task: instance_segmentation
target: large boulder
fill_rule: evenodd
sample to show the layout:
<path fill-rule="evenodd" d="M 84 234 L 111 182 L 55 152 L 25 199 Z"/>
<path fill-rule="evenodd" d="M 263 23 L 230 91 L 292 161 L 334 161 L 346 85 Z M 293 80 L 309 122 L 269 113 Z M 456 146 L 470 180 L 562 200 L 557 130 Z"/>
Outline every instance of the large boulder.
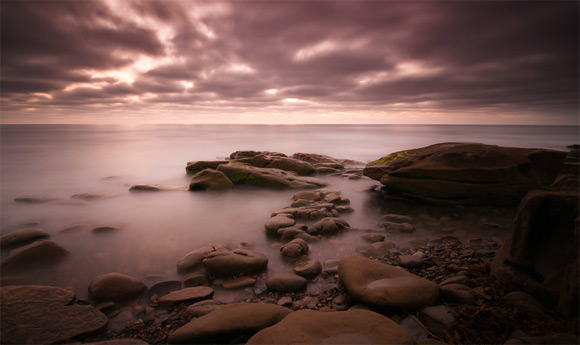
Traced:
<path fill-rule="evenodd" d="M 278 189 L 310 189 L 325 186 L 327 182 L 311 177 L 298 176 L 293 172 L 272 168 L 260 168 L 248 164 L 237 162 L 229 162 L 231 163 L 219 165 L 217 169 L 222 172 L 235 184 L 249 185 L 267 188 Z"/>
<path fill-rule="evenodd" d="M 237 249 L 232 251 L 224 250 L 218 250 L 207 255 L 203 262 L 207 272 L 215 276 L 230 276 L 247 275 L 259 272 L 266 269 L 268 262 L 268 258 L 264 255 L 254 251 L 243 249 Z"/>
<path fill-rule="evenodd" d="M 541 295 L 557 295 L 561 305 L 560 311 L 570 316 L 578 314 L 578 252 L 579 248 L 578 233 L 579 198 L 577 193 L 568 193 L 541 191 L 535 191 L 529 193 L 521 202 L 516 215 L 512 232 L 497 254 L 492 264 L 492 272 L 499 280 L 524 287 L 530 293 L 552 308 L 557 307 Z M 566 305 L 574 307 L 567 311 Z"/>
<path fill-rule="evenodd" d="M 530 189 L 551 185 L 565 163 L 566 152 L 541 149 L 531 149 L 504 147 L 472 143 L 443 143 L 417 149 L 397 152 L 383 157 L 367 164 L 364 170 L 365 175 L 381 182 L 388 191 L 410 198 L 436 202 L 458 202 L 516 204 Z"/>
<path fill-rule="evenodd" d="M 42 286 L 10 286 L 0 288 L 0 314 L 2 315 L 1 334 L 3 344 L 49 344 L 67 342 L 73 338 L 77 339 L 83 336 L 92 334 L 106 329 L 108 322 L 108 318 L 95 308 L 91 306 L 75 304 L 75 292 L 58 287 Z"/>
<path fill-rule="evenodd" d="M 205 169 L 193 175 L 189 187 L 190 191 L 220 190 L 228 190 L 233 187 L 233 183 L 226 177 L 224 173 L 213 169 Z"/>
<path fill-rule="evenodd" d="M 108 273 L 97 276 L 89 283 L 88 292 L 90 297 L 96 301 L 101 302 L 113 301 L 114 302 L 127 302 L 135 299 L 141 296 L 145 292 L 147 288 L 145 284 L 139 280 L 131 276 L 119 273 Z"/>
<path fill-rule="evenodd" d="M 7 257 L 0 263 L 1 269 L 10 270 L 26 269 L 40 266 L 42 265 L 55 263 L 61 260 L 71 253 L 52 240 L 39 240 L 11 251 Z"/>
<path fill-rule="evenodd" d="M 335 312 L 321 312 L 309 310 L 300 310 L 289 315 L 275 325 L 262 330 L 249 339 L 248 344 L 414 344 L 409 332 L 390 319 L 380 314 L 366 310 L 355 310 Z"/>
<path fill-rule="evenodd" d="M 0 247 L 3 248 L 11 247 L 24 244 L 36 240 L 50 237 L 50 234 L 43 229 L 39 228 L 24 228 L 0 236 Z"/>
<path fill-rule="evenodd" d="M 236 303 L 227 305 L 215 310 L 208 314 L 194 319 L 187 324 L 170 334 L 168 341 L 172 344 L 204 344 L 229 343 L 233 340 L 237 340 L 241 337 L 246 337 L 246 339 L 262 329 L 273 325 L 277 323 L 293 311 L 275 304 L 262 304 Z"/>
<path fill-rule="evenodd" d="M 438 284 L 412 274 L 399 267 L 383 264 L 370 259 L 359 257 L 348 257 L 340 260 L 338 271 L 341 280 L 352 297 L 372 306 L 408 309 L 416 309 L 422 306 L 436 303 L 439 293 Z"/>

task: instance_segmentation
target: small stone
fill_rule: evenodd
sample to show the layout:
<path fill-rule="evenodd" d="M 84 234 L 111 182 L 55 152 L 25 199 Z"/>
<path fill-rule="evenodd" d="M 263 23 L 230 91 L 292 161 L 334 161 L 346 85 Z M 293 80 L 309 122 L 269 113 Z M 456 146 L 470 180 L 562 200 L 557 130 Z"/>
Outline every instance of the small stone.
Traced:
<path fill-rule="evenodd" d="M 103 226 L 101 227 L 97 227 L 91 230 L 92 232 L 93 233 L 98 234 L 105 233 L 109 233 L 114 232 L 120 230 L 120 227 L 114 226 Z"/>
<path fill-rule="evenodd" d="M 331 235 L 335 234 L 339 231 L 350 227 L 350 225 L 345 221 L 339 218 L 331 217 L 326 217 L 315 223 L 312 227 L 313 230 L 323 235 Z"/>
<path fill-rule="evenodd" d="M 198 286 L 175 291 L 161 297 L 158 302 L 158 305 L 162 307 L 168 307 L 176 304 L 183 303 L 191 304 L 196 302 L 210 298 L 214 295 L 214 291 L 212 288 L 204 286 Z"/>
<path fill-rule="evenodd" d="M 295 220 L 291 218 L 286 217 L 279 215 L 276 216 L 271 218 L 270 218 L 266 224 L 265 223 L 265 228 L 268 234 L 276 234 L 277 230 L 281 228 L 290 227 L 295 224 Z"/>
<path fill-rule="evenodd" d="M 418 267 L 422 266 L 423 262 L 423 258 L 419 256 L 409 255 L 401 255 L 399 259 L 400 264 L 402 267 L 411 268 Z"/>
<path fill-rule="evenodd" d="M 415 342 L 418 340 L 423 339 L 427 339 L 428 335 L 424 328 L 419 324 L 415 318 L 408 316 L 403 319 L 399 324 L 409 332 Z"/>
<path fill-rule="evenodd" d="M 385 222 L 378 224 L 388 232 L 391 233 L 411 233 L 415 231 L 415 229 L 413 225 L 409 223 L 405 223 Z"/>
<path fill-rule="evenodd" d="M 468 286 L 470 285 L 470 281 L 468 277 L 462 275 L 458 275 L 458 276 L 448 278 L 439 283 L 439 286 L 444 286 L 448 284 L 460 284 Z"/>
<path fill-rule="evenodd" d="M 248 276 L 243 276 L 241 277 L 232 279 L 224 281 L 222 284 L 223 287 L 227 289 L 235 289 L 254 285 L 256 283 L 256 279 Z"/>
<path fill-rule="evenodd" d="M 412 224 L 413 223 L 413 219 L 411 217 L 402 215 L 394 214 L 385 214 L 384 216 L 383 214 L 383 219 L 388 222 L 401 223 L 408 223 Z"/>
<path fill-rule="evenodd" d="M 543 312 L 544 308 L 542 304 L 534 298 L 528 294 L 524 292 L 519 291 L 515 291 L 508 294 L 503 297 L 503 301 L 507 306 L 512 307 L 523 313 L 528 314 L 537 314 Z"/>
<path fill-rule="evenodd" d="M 440 287 L 440 296 L 442 300 L 449 303 L 468 304 L 475 304 L 475 293 L 468 287 L 462 284 L 447 284 Z"/>
<path fill-rule="evenodd" d="M 322 270 L 322 266 L 318 260 L 311 258 L 302 258 L 297 261 L 294 266 L 294 272 L 299 275 L 308 279 L 314 278 L 320 274 Z"/>
<path fill-rule="evenodd" d="M 385 255 L 392 249 L 397 246 L 392 242 L 376 242 L 371 244 L 364 244 L 356 247 L 356 251 L 364 256 L 369 257 L 379 258 Z"/>
<path fill-rule="evenodd" d="M 384 234 L 380 233 L 368 233 L 361 235 L 361 238 L 370 242 L 383 242 L 386 236 Z"/>
<path fill-rule="evenodd" d="M 289 306 L 293 304 L 292 298 L 287 296 L 281 298 L 277 301 L 277 305 L 283 306 L 285 307 Z"/>
<path fill-rule="evenodd" d="M 450 329 L 455 321 L 455 319 L 448 307 L 441 305 L 439 306 L 427 307 L 421 310 L 421 316 L 424 323 L 427 328 L 440 337 L 444 337 L 446 332 Z"/>
<path fill-rule="evenodd" d="M 342 294 L 333 298 L 331 304 L 332 309 L 339 311 L 343 311 L 349 309 L 350 303 L 350 298 L 348 294 Z"/>
<path fill-rule="evenodd" d="M 139 280 L 131 276 L 119 273 L 109 273 L 100 275 L 92 279 L 88 287 L 89 296 L 96 301 L 100 301 L 105 302 L 109 301 L 120 302 L 126 302 L 138 298 L 145 292 L 147 288 L 145 284 Z"/>
<path fill-rule="evenodd" d="M 280 252 L 282 256 L 290 258 L 297 258 L 305 254 L 309 251 L 307 242 L 302 239 L 298 238 L 284 245 L 280 248 Z"/>
<path fill-rule="evenodd" d="M 204 301 L 197 302 L 187 307 L 186 312 L 190 314 L 193 317 L 200 317 L 216 310 L 224 306 L 225 304 L 219 301 L 211 299 L 203 300 Z"/>
<path fill-rule="evenodd" d="M 193 287 L 200 286 L 208 284 L 208 282 L 207 277 L 205 273 L 196 273 L 188 276 L 184 278 L 183 285 L 185 287 Z"/>
<path fill-rule="evenodd" d="M 266 284 L 269 290 L 280 292 L 293 292 L 303 290 L 305 289 L 308 281 L 304 278 L 295 274 L 287 273 L 279 273 L 268 277 L 266 280 Z"/>
<path fill-rule="evenodd" d="M 302 191 L 295 193 L 292 199 L 296 201 L 301 199 L 306 200 L 315 201 L 319 201 L 321 200 L 321 196 L 319 192 L 315 191 Z"/>

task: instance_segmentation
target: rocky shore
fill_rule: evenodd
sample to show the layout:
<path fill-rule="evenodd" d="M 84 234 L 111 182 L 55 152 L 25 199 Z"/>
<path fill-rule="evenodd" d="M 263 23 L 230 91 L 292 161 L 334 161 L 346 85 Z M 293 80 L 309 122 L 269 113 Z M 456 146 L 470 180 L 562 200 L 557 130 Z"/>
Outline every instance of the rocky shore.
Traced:
<path fill-rule="evenodd" d="M 174 268 L 183 279 L 150 283 L 115 271 L 95 277 L 87 288 L 90 300 L 78 300 L 72 290 L 47 286 L 13 285 L 0 287 L 1 341 L 6 344 L 69 343 L 127 344 L 291 343 L 408 344 L 579 344 L 579 232 L 578 151 L 564 152 L 547 150 L 507 148 L 478 144 L 447 143 L 388 155 L 367 164 L 315 154 L 297 153 L 291 156 L 276 152 L 236 151 L 224 160 L 187 162 L 186 173 L 192 177 L 188 190 L 194 193 L 228 193 L 237 188 L 257 188 L 295 190 L 287 205 L 264 216 L 264 234 L 279 251 L 279 258 L 293 268 L 287 272 L 267 272 L 271 258 L 253 248 L 251 243 L 218 242 L 201 244 L 183 255 Z M 505 230 L 504 240 L 491 231 L 486 236 L 459 236 L 450 219 L 438 218 L 435 236 L 415 236 L 426 223 L 409 210 L 427 203 L 441 207 L 460 218 L 486 207 L 514 209 L 514 223 Z M 50 238 L 50 234 L 38 227 L 29 227 L 0 236 L 1 249 L 11 251 L 2 261 L 2 272 L 12 272 L 69 255 L 68 251 Z M 378 203 L 385 203 L 383 217 L 373 229 L 361 229 L 343 219 L 344 214 L 362 211 L 351 208 L 350 200 L 326 181 L 323 176 L 336 176 L 347 180 L 376 179 L 383 185 L 368 192 Z M 366 243 L 352 248 L 358 255 L 338 255 L 319 261 L 313 253 L 319 243 L 336 241 L 346 234 L 356 234 Z M 171 188 L 155 185 L 133 185 L 131 192 L 162 192 Z M 55 203 L 63 200 L 22 197 L 14 202 Z M 482 218 L 480 227 L 497 230 L 501 225 Z M 227 300 L 216 298 L 216 291 L 227 292 Z M 119 230 L 94 228 L 93 233 L 114 232 Z"/>

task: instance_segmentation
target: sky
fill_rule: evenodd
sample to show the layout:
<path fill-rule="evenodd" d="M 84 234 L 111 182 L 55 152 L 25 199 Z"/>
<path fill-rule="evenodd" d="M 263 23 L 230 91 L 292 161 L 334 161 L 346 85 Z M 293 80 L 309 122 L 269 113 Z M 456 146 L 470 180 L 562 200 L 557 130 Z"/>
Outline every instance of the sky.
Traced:
<path fill-rule="evenodd" d="M 150 124 L 154 123 L 373 124 L 510 124 L 579 125 L 579 1 L 258 1 L 132 0 L 14 1 L 1 0 L 0 4 L 1 24 L 1 123 Z"/>

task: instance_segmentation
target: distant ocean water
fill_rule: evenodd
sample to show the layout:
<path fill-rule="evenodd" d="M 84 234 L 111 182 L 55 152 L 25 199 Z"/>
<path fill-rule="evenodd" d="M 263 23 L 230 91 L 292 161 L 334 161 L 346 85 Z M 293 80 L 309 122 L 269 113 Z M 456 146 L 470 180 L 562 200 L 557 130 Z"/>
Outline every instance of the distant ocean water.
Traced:
<path fill-rule="evenodd" d="M 1 125 L 0 130 L 0 182 L 0 232 L 6 233 L 22 227 L 25 223 L 36 221 L 51 234 L 51 238 L 72 252 L 71 257 L 58 265 L 22 273 L 22 282 L 71 286 L 82 296 L 90 279 L 97 274 L 116 271 L 141 277 L 153 275 L 176 279 L 175 263 L 187 252 L 214 241 L 227 240 L 234 246 L 241 241 L 254 242 L 257 250 L 271 255 L 270 271 L 288 269 L 277 257 L 277 251 L 264 236 L 263 226 L 272 211 L 286 206 L 293 191 L 268 191 L 240 190 L 222 195 L 184 192 L 170 192 L 146 194 L 128 193 L 129 185 L 145 182 L 174 186 L 186 186 L 188 181 L 184 170 L 187 160 L 209 160 L 224 157 L 237 150 L 266 150 L 286 153 L 305 152 L 317 153 L 367 162 L 393 152 L 444 142 L 475 142 L 508 146 L 567 150 L 565 146 L 579 143 L 579 127 L 573 126 L 363 125 L 145 125 L 141 126 L 75 125 Z M 326 177 L 332 187 L 340 189 L 351 199 L 355 213 L 344 217 L 356 227 L 373 227 L 382 211 L 369 202 L 370 195 L 364 190 L 377 182 L 368 180 L 352 181 Z M 103 193 L 117 197 L 92 201 L 84 206 L 53 204 L 32 205 L 15 203 L 14 198 L 24 196 L 40 196 L 68 198 L 75 193 Z M 121 228 L 117 233 L 100 236 L 87 232 L 59 233 L 62 229 L 76 223 L 85 223 L 91 226 L 117 226 Z M 321 260 L 339 254 L 343 249 L 330 245 L 315 251 Z"/>

